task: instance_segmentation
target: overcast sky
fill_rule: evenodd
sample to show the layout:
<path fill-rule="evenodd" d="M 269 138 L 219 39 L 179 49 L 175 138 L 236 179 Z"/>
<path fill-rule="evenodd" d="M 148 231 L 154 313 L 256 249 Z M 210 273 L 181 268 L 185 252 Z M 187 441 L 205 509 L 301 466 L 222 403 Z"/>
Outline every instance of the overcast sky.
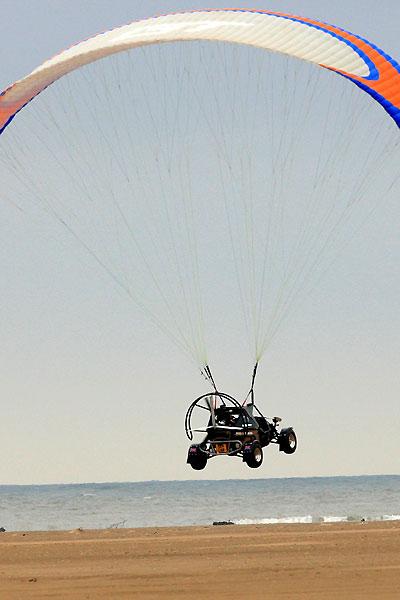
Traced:
<path fill-rule="evenodd" d="M 203 473 L 193 472 L 185 463 L 188 443 L 182 430 L 185 411 L 191 400 L 208 389 L 192 364 L 139 314 L 131 314 L 132 306 L 119 294 L 108 278 L 73 246 L 70 252 L 40 223 L 6 202 L 0 208 L 0 328 L 2 340 L 0 351 L 1 437 L 3 459 L 0 469 L 0 483 L 33 483 L 149 480 L 160 479 L 275 477 L 399 473 L 400 382 L 399 367 L 400 345 L 400 267 L 399 216 L 397 196 L 391 198 L 360 233 L 343 260 L 335 265 L 311 300 L 296 315 L 292 325 L 284 330 L 262 366 L 257 384 L 257 399 L 268 415 L 277 414 L 297 430 L 300 449 L 293 457 L 280 456 L 275 447 L 267 450 L 263 468 L 249 472 L 239 460 L 224 459 L 212 461 Z M 1 90 L 59 51 L 100 31 L 155 14 L 202 7 L 203 2 L 146 0 L 43 1 L 3 0 L 0 28 Z M 394 0 L 336 1 L 313 0 L 253 2 L 237 2 L 236 5 L 291 12 L 333 23 L 369 39 L 399 60 L 399 40 L 400 4 Z M 228 349 L 218 373 L 232 395 L 244 383 L 240 373 L 244 356 Z M 215 0 L 214 7 L 223 7 L 226 3 Z"/>

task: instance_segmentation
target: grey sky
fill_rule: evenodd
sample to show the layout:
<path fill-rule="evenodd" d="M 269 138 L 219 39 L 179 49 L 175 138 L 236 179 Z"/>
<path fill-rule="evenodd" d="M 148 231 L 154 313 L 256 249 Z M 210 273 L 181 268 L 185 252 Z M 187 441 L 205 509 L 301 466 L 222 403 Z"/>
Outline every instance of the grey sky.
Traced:
<path fill-rule="evenodd" d="M 280 414 L 299 434 L 299 451 L 292 457 L 281 457 L 272 447 L 260 472 L 250 472 L 237 460 L 212 461 L 203 474 L 193 473 L 185 463 L 187 443 L 183 430 L 183 416 L 189 402 L 207 388 L 191 364 L 138 314 L 132 314 L 132 308 L 90 260 L 36 218 L 31 220 L 6 202 L 0 207 L 1 331 L 0 367 L 3 455 L 0 483 L 16 483 L 241 477 L 296 476 L 398 472 L 400 409 L 399 344 L 400 253 L 398 204 L 393 196 L 351 245 L 345 258 L 337 263 L 264 360 L 257 384 L 258 403 L 269 414 Z M 74 2 L 3 2 L 0 44 L 2 66 L 0 85 L 2 89 L 60 50 L 95 33 L 151 14 L 204 6 L 199 2 Z M 388 0 L 380 7 L 374 2 L 271 2 L 237 2 L 236 6 L 250 6 L 291 12 L 332 22 L 370 39 L 396 58 L 400 56 L 398 42 L 399 4 Z M 232 394 L 243 387 L 243 354 L 229 350 L 216 370 Z"/>

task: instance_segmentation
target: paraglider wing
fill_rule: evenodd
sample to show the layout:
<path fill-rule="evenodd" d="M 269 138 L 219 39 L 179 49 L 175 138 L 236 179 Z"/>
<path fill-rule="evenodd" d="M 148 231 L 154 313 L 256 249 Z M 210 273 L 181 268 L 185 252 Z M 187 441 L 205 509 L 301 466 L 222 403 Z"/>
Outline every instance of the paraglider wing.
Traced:
<path fill-rule="evenodd" d="M 196 10 L 144 19 L 98 34 L 59 53 L 0 94 L 0 134 L 29 102 L 40 95 L 1 138 L 0 157 L 4 195 L 13 203 L 51 218 L 77 243 L 149 320 L 201 369 L 214 391 L 218 390 L 209 366 L 208 346 L 232 333 L 249 342 L 254 369 L 250 395 L 252 399 L 256 367 L 291 314 L 308 297 L 364 221 L 392 194 L 397 195 L 400 115 L 400 66 L 391 57 L 363 38 L 335 26 L 290 14 L 239 8 Z"/>
<path fill-rule="evenodd" d="M 250 45 L 272 51 L 279 52 L 314 63 L 345 76 L 368 93 L 382 105 L 400 128 L 400 65 L 373 44 L 340 28 L 317 21 L 288 14 L 246 9 L 219 9 L 213 10 L 201 10 L 160 16 L 135 22 L 95 36 L 64 51 L 44 63 L 29 75 L 10 86 L 0 95 L 0 134 L 19 111 L 44 89 L 63 76 L 80 67 L 110 55 L 136 47 L 167 42 L 201 40 L 220 41 Z"/>

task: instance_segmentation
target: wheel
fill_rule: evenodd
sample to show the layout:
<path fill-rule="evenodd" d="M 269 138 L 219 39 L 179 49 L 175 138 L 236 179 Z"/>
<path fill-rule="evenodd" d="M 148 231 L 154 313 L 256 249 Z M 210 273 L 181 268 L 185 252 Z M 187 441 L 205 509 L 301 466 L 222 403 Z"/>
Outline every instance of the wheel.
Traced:
<path fill-rule="evenodd" d="M 295 433 L 293 429 L 289 428 L 290 429 L 283 430 L 280 435 L 279 442 L 280 450 L 287 454 L 292 454 L 296 451 L 297 445 L 297 438 Z"/>
<path fill-rule="evenodd" d="M 187 463 L 189 463 L 194 470 L 203 470 L 206 466 L 208 458 L 207 454 L 200 449 L 198 445 L 192 445 L 189 449 L 188 454 Z"/>
<path fill-rule="evenodd" d="M 206 467 L 207 461 L 207 456 L 205 455 L 203 456 L 201 455 L 197 456 L 195 456 L 191 457 L 190 461 L 188 461 L 191 466 L 194 470 L 202 470 Z"/>
<path fill-rule="evenodd" d="M 246 445 L 243 451 L 243 461 L 251 468 L 256 468 L 260 467 L 263 461 L 263 452 L 261 447 L 258 442 L 254 442 L 251 444 Z"/>

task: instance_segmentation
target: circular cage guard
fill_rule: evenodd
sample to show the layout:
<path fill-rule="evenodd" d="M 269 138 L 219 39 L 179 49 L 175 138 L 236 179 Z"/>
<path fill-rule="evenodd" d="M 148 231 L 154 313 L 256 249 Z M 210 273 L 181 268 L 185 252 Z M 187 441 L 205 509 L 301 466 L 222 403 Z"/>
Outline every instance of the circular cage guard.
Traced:
<path fill-rule="evenodd" d="M 191 403 L 187 411 L 185 418 L 185 431 L 189 440 L 193 440 L 192 417 L 193 413 L 196 409 L 203 410 L 209 413 L 208 422 L 211 420 L 215 420 L 215 412 L 220 406 L 231 407 L 237 410 L 239 416 L 242 416 L 243 420 L 243 429 L 246 431 L 251 425 L 249 420 L 247 411 L 244 409 L 242 404 L 230 395 L 220 392 L 209 392 L 211 393 L 204 394 Z"/>

